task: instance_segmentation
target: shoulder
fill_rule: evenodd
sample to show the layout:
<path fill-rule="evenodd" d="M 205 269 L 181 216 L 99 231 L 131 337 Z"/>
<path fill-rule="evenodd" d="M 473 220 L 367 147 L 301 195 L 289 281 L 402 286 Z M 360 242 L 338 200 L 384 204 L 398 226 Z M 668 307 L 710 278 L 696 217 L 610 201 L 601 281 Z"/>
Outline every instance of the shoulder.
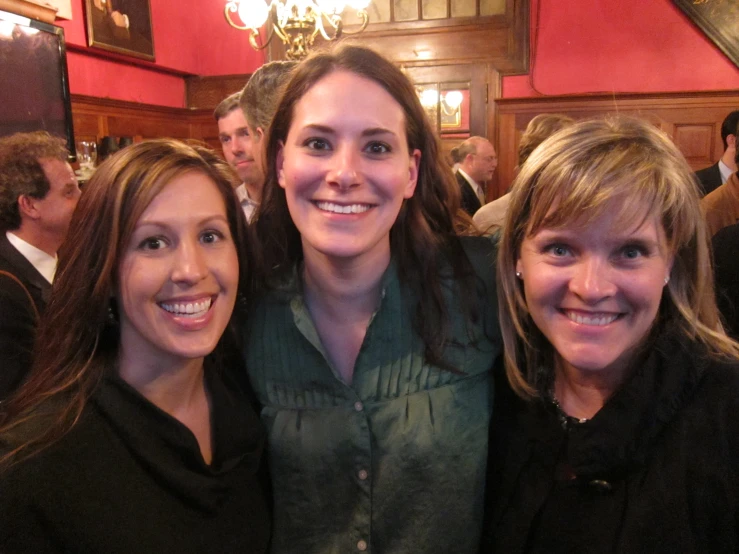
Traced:
<path fill-rule="evenodd" d="M 473 222 L 483 231 L 488 232 L 492 227 L 502 225 L 510 200 L 510 193 L 509 193 L 481 207 L 473 216 Z"/>
<path fill-rule="evenodd" d="M 695 172 L 696 177 L 702 180 L 704 178 L 711 177 L 715 172 L 719 170 L 718 162 L 714 164 L 699 170 Z"/>

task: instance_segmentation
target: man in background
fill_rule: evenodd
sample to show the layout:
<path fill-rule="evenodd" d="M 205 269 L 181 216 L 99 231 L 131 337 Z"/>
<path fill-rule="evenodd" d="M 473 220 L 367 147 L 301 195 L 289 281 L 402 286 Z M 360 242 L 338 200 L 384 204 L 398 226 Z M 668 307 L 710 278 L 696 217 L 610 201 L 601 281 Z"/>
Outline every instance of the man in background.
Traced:
<path fill-rule="evenodd" d="M 518 151 L 518 161 L 517 172 L 533 151 L 545 140 L 558 131 L 574 123 L 574 119 L 562 114 L 539 114 L 530 121 L 520 141 Z M 473 221 L 481 230 L 487 233 L 493 233 L 502 225 L 510 200 L 510 191 L 501 197 L 483 206 L 474 214 Z"/>
<path fill-rule="evenodd" d="M 282 89 L 289 79 L 292 71 L 298 63 L 294 61 L 275 61 L 264 64 L 252 75 L 242 91 L 239 103 L 246 119 L 253 146 L 253 151 L 263 182 L 266 177 L 267 169 L 263 167 L 266 145 L 265 137 L 274 116 L 281 97 Z"/>
<path fill-rule="evenodd" d="M 484 183 L 492 179 L 493 173 L 497 166 L 497 156 L 493 145 L 484 137 L 472 136 L 458 146 L 458 156 L 461 161 L 456 173 L 456 177 L 461 189 L 461 208 L 472 217 L 485 201 Z"/>
<path fill-rule="evenodd" d="M 736 131 L 739 124 L 739 110 L 735 110 L 728 115 L 722 123 L 721 132 L 722 141 L 724 146 L 724 152 L 721 158 L 712 166 L 699 170 L 695 174 L 701 184 L 704 196 L 709 194 L 728 180 L 730 175 L 737 171 L 737 165 L 735 161 L 735 157 L 737 149 L 737 136 Z"/>
<path fill-rule="evenodd" d="M 80 192 L 74 173 L 67 160 L 68 154 L 64 140 L 40 131 L 31 133 L 19 133 L 0 139 L 0 360 L 0 401 L 16 389 L 25 377 L 30 367 L 38 317 L 44 310 L 56 269 L 57 252 L 65 238 Z"/>
<path fill-rule="evenodd" d="M 739 223 L 739 172 L 735 171 L 727 178 L 726 182 L 701 199 L 701 206 L 705 214 L 709 236 L 713 236 L 725 227 Z M 739 165 L 739 151 L 735 147 L 733 163 L 735 168 Z M 734 142 L 739 132 L 739 123 L 733 131 Z"/>
<path fill-rule="evenodd" d="M 214 117 L 218 125 L 219 138 L 224 156 L 227 162 L 234 170 L 241 181 L 241 185 L 236 188 L 236 192 L 248 221 L 250 221 L 261 199 L 263 182 L 263 176 L 255 160 L 253 152 L 253 141 L 244 114 L 239 105 L 240 91 L 229 96 L 218 105 L 214 112 Z"/>

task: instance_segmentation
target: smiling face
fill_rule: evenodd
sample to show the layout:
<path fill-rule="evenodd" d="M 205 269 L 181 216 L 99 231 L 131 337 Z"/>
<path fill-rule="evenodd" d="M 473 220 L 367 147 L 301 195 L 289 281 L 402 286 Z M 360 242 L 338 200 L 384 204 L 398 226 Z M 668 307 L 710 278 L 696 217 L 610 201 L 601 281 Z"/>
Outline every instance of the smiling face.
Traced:
<path fill-rule="evenodd" d="M 317 253 L 335 261 L 364 259 L 380 261 L 390 257 L 389 231 L 397 218 L 404 199 L 410 198 L 415 190 L 420 155 L 420 151 L 408 152 L 404 111 L 388 92 L 375 82 L 346 71 L 336 71 L 317 81 L 295 105 L 290 129 L 277 157 L 278 182 L 285 191 L 287 204 L 292 218 L 301 235 L 305 257 Z"/>
<path fill-rule="evenodd" d="M 552 229 L 544 228 L 523 240 L 516 266 L 523 283 L 527 308 L 535 324 L 553 346 L 562 369 L 611 386 L 621 383 L 635 351 L 645 339 L 656 318 L 665 284 L 665 278 L 669 276 L 672 263 L 663 230 L 656 218 L 636 219 L 637 224 L 623 225 L 612 212 L 585 226 L 575 225 Z"/>
<path fill-rule="evenodd" d="M 239 265 L 236 249 L 228 223 L 224 199 L 215 183 L 201 172 L 191 171 L 172 179 L 152 201 L 137 222 L 130 240 L 123 254 L 118 271 L 118 299 L 121 341 L 120 356 L 130 362 L 151 367 L 165 367 L 187 359 L 201 358 L 213 351 L 231 318 L 238 287 Z"/>
<path fill-rule="evenodd" d="M 218 120 L 219 138 L 226 161 L 237 173 L 242 182 L 254 185 L 262 184 L 263 176 L 261 170 L 255 159 L 254 145 L 243 113 L 240 108 L 236 108 Z"/>

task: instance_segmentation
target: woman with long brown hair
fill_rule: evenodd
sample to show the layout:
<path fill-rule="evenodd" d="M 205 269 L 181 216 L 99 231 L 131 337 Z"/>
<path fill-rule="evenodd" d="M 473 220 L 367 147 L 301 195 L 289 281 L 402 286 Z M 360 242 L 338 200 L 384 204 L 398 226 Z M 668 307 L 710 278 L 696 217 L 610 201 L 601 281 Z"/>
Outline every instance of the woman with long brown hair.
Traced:
<path fill-rule="evenodd" d="M 61 252 L 51 299 L 40 325 L 34 367 L 28 380 L 0 411 L 0 552 L 266 552 L 271 523 L 259 476 L 264 434 L 252 407 L 239 369 L 223 362 L 234 305 L 248 270 L 241 254 L 245 248 L 245 220 L 222 162 L 208 151 L 170 140 L 158 140 L 131 146 L 105 162 L 85 188 Z"/>
<path fill-rule="evenodd" d="M 480 533 L 484 467 L 487 454 L 487 427 L 492 404 L 490 369 L 499 352 L 494 293 L 493 244 L 486 238 L 460 237 L 466 223 L 457 217 L 460 195 L 412 84 L 395 65 L 367 48 L 347 46 L 306 59 L 294 69 L 272 122 L 267 143 L 268 172 L 263 201 L 255 223 L 261 253 L 262 288 L 244 336 L 247 365 L 267 425 L 275 508 L 273 552 L 302 554 L 363 551 L 386 553 L 476 553 Z"/>

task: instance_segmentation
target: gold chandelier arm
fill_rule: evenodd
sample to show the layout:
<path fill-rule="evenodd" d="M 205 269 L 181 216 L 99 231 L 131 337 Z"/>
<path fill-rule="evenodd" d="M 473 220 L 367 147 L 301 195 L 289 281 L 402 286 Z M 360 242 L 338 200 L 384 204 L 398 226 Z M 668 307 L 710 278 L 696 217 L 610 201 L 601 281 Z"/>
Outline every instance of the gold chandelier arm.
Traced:
<path fill-rule="evenodd" d="M 258 45 L 257 38 L 261 38 L 258 29 L 251 29 L 251 32 L 249 36 L 249 42 L 253 49 L 260 51 L 266 48 L 269 44 L 274 34 L 274 26 L 273 24 L 266 39 L 262 45 Z"/>
<path fill-rule="evenodd" d="M 357 11 L 357 14 L 362 20 L 360 28 L 354 31 L 348 31 L 343 28 L 342 32 L 347 35 L 354 35 L 360 33 L 365 30 L 369 22 L 369 18 L 368 14 L 366 10 L 362 9 Z"/>
<path fill-rule="evenodd" d="M 342 27 L 341 17 L 338 15 L 328 15 L 322 12 L 318 12 L 318 14 L 315 18 L 315 28 L 312 34 L 312 38 L 315 38 L 319 32 L 326 41 L 331 41 L 341 37 Z M 323 25 L 324 17 L 334 31 L 333 36 L 329 35 L 325 28 L 324 23 Z"/>
<path fill-rule="evenodd" d="M 225 5 L 224 15 L 229 25 L 239 30 L 248 30 L 250 28 L 244 25 L 239 25 L 233 22 L 231 18 L 230 13 L 234 13 L 238 11 L 238 6 L 237 2 L 232 0 Z"/>

